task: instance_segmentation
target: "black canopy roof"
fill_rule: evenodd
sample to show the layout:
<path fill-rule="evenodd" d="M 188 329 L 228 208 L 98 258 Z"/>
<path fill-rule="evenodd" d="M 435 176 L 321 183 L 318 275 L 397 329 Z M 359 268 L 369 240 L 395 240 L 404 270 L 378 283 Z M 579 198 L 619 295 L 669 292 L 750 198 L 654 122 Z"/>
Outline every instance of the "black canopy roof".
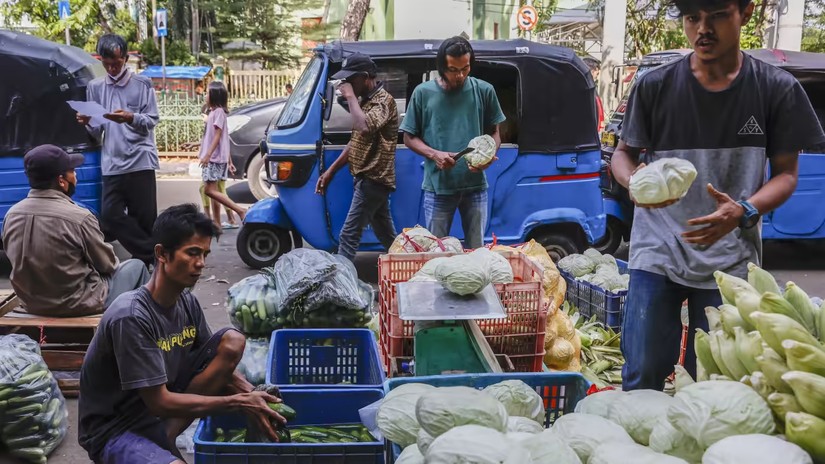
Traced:
<path fill-rule="evenodd" d="M 746 50 L 751 56 L 773 65 L 789 71 L 803 83 L 815 81 L 825 81 L 825 54 L 819 53 L 788 51 L 775 49 L 759 49 L 755 50 Z"/>
<path fill-rule="evenodd" d="M 517 67 L 520 77 L 519 97 L 520 105 L 519 149 L 523 152 L 548 153 L 599 148 L 595 99 L 595 86 L 589 69 L 572 49 L 528 41 L 523 39 L 514 40 L 471 41 L 477 60 L 505 63 Z M 345 57 L 356 52 L 368 55 L 377 61 L 393 59 L 434 59 L 442 40 L 401 40 L 395 41 L 352 42 L 335 42 L 321 46 L 317 50 L 328 55 L 333 62 L 339 62 Z"/>
<path fill-rule="evenodd" d="M 105 72 L 100 62 L 81 49 L 44 40 L 30 35 L 0 29 L 0 69 L 5 70 L 0 75 L 0 156 L 14 155 L 41 144 L 50 143 L 66 147 L 81 147 L 87 145 L 90 140 L 84 128 L 75 122 L 75 113 L 65 102 L 69 100 L 86 100 L 86 83 Z"/>

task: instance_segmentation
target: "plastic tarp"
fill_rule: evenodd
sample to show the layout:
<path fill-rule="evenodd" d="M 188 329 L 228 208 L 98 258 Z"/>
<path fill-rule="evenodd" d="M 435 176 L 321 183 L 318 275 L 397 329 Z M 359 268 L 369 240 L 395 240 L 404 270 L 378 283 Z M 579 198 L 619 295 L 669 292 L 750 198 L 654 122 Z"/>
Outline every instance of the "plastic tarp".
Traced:
<path fill-rule="evenodd" d="M 166 66 L 166 79 L 180 79 L 201 80 L 211 71 L 211 67 L 207 66 Z M 163 66 L 149 66 L 139 73 L 142 75 L 149 78 L 163 78 Z"/>
<path fill-rule="evenodd" d="M 477 61 L 514 66 L 519 74 L 520 125 L 519 130 L 519 148 L 522 153 L 556 153 L 599 148 L 595 99 L 596 89 L 589 69 L 572 49 L 518 39 L 513 40 L 471 41 Z M 430 69 L 435 69 L 434 60 L 441 42 L 440 40 L 400 40 L 398 41 L 348 42 L 338 41 L 318 47 L 315 51 L 328 55 L 333 63 L 338 63 L 351 54 L 358 52 L 372 57 L 381 68 L 381 60 L 429 60 Z"/>
<path fill-rule="evenodd" d="M 85 129 L 76 122 L 75 113 L 65 102 L 69 100 L 86 100 L 86 83 L 97 77 L 106 74 L 100 62 L 81 49 L 48 41 L 24 34 L 0 29 L 0 68 L 6 72 L 0 73 L 0 156 L 19 156 L 30 148 L 45 143 L 50 143 L 66 147 L 84 147 L 93 144 Z"/>

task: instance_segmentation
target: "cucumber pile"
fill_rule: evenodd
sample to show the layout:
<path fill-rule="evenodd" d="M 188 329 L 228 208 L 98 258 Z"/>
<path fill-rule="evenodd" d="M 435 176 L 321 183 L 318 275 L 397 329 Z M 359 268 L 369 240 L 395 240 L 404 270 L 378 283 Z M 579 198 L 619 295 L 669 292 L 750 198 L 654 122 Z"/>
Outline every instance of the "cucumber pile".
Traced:
<path fill-rule="evenodd" d="M 0 440 L 12 455 L 33 463 L 47 463 L 47 457 L 61 442 L 65 436 L 68 425 L 68 416 L 64 398 L 58 387 L 57 382 L 51 373 L 40 355 L 39 345 L 27 336 L 13 334 L 0 337 L 0 425 Z"/>
<path fill-rule="evenodd" d="M 260 274 L 243 279 L 229 289 L 226 307 L 231 323 L 248 336 L 269 336 L 273 330 L 285 328 L 360 328 L 368 326 L 372 319 L 371 310 L 374 294 L 370 286 L 359 281 L 353 265 L 344 259 L 321 251 L 300 249 L 283 256 L 273 267 L 264 269 Z"/>

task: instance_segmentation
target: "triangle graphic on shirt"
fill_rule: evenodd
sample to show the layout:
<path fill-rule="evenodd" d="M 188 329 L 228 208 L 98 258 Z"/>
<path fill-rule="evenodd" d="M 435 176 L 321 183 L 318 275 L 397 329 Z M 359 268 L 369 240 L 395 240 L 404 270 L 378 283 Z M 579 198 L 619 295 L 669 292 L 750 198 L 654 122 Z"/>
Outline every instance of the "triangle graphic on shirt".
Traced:
<path fill-rule="evenodd" d="M 765 135 L 761 128 L 758 124 L 754 116 L 751 116 L 747 122 L 738 133 L 738 135 Z"/>

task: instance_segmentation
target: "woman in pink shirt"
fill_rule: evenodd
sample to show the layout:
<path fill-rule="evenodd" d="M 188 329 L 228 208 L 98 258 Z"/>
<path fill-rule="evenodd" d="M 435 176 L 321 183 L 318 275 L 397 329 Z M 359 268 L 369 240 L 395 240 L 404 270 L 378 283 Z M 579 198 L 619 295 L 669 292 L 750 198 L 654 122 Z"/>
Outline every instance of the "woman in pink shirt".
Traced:
<path fill-rule="evenodd" d="M 227 132 L 228 91 L 222 82 L 213 82 L 208 85 L 207 101 L 210 111 L 206 124 L 205 132 L 200 151 L 199 157 L 202 170 L 202 179 L 205 185 L 204 193 L 214 201 L 212 210 L 213 220 L 217 226 L 221 228 L 219 204 L 236 211 L 243 222 L 246 210 L 238 205 L 218 189 L 218 182 L 227 179 L 228 171 L 234 173 L 235 169 L 230 156 L 228 130 Z"/>

